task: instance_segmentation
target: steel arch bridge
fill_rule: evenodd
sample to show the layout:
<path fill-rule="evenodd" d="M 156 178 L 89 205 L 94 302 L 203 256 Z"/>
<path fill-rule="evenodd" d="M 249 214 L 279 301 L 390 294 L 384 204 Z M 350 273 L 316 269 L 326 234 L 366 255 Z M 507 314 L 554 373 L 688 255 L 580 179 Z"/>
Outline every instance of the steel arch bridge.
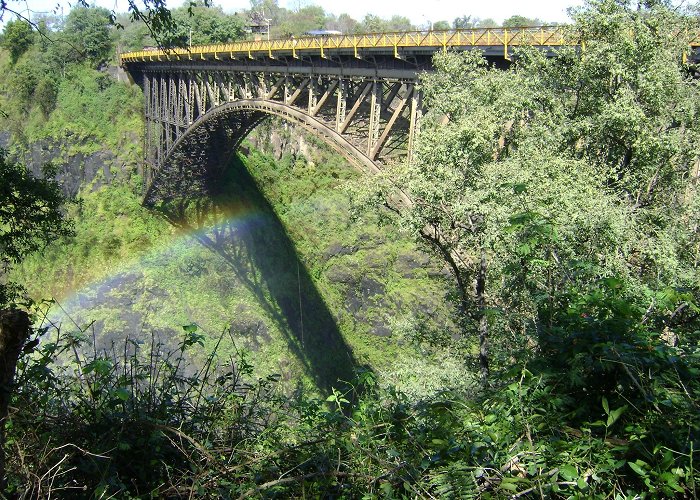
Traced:
<path fill-rule="evenodd" d="M 241 42 L 167 50 L 152 49 L 121 54 L 121 64 L 143 89 L 146 124 L 145 139 L 145 205 L 172 198 L 177 193 L 208 192 L 216 181 L 216 174 L 252 129 L 268 116 L 277 116 L 296 124 L 318 136 L 340 152 L 357 168 L 371 174 L 393 159 L 409 157 L 419 130 L 422 111 L 421 95 L 416 86 L 418 73 L 432 69 L 432 55 L 439 50 L 479 50 L 494 63 L 506 65 L 513 49 L 519 46 L 535 46 L 548 51 L 577 42 L 567 40 L 561 26 L 515 29 L 479 29 L 358 35 Z M 690 44 L 691 53 L 700 46 L 699 35 Z"/>

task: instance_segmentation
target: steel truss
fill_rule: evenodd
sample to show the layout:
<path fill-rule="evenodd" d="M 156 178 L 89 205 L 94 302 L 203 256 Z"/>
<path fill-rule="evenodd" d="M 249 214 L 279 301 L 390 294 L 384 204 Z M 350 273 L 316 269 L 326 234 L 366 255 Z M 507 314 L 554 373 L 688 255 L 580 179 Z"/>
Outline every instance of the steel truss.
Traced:
<path fill-rule="evenodd" d="M 192 146 L 191 134 L 211 135 L 213 123 L 226 129 L 226 138 L 232 147 L 237 147 L 245 136 L 266 116 L 276 115 L 297 123 L 327 140 L 360 169 L 376 171 L 385 163 L 409 155 L 418 130 L 422 112 L 420 95 L 413 79 L 369 78 L 322 74 L 295 74 L 249 71 L 159 69 L 143 71 L 144 106 L 146 119 L 145 142 L 146 167 L 145 172 L 147 194 L 159 177 L 168 176 L 169 163 L 176 156 L 181 159 L 187 151 L 174 152 Z M 216 114 L 217 120 L 209 120 Z"/>

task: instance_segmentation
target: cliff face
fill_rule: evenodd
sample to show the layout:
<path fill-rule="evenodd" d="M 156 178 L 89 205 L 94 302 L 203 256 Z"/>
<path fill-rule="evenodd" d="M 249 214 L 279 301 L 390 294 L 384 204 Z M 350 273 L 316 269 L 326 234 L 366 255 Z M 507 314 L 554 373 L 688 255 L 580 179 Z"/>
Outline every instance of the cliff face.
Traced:
<path fill-rule="evenodd" d="M 55 143 L 47 141 L 43 141 L 29 145 L 29 151 L 24 155 L 23 162 L 29 166 L 36 175 L 40 174 L 41 166 L 47 163 L 54 162 L 60 167 L 57 179 L 67 197 L 76 197 L 82 188 L 97 189 L 104 185 L 109 185 L 113 177 L 125 175 L 123 171 L 118 170 L 117 163 L 117 157 L 110 151 L 101 151 L 87 154 L 79 152 L 68 156 L 64 153 L 67 143 Z"/>
<path fill-rule="evenodd" d="M 281 160 L 284 155 L 290 155 L 293 159 L 302 158 L 308 162 L 313 162 L 318 159 L 320 152 L 318 148 L 309 143 L 307 134 L 299 127 L 280 120 L 271 119 L 258 126 L 250 135 L 247 140 L 250 146 L 270 155 L 277 160 Z"/>
<path fill-rule="evenodd" d="M 139 169 L 134 160 L 121 158 L 114 152 L 107 148 L 95 151 L 94 145 L 82 152 L 80 147 L 89 143 L 89 139 L 81 138 L 71 139 L 71 134 L 67 134 L 66 138 L 60 140 L 44 139 L 25 145 L 12 145 L 9 132 L 1 132 L 0 137 L 0 147 L 8 149 L 12 158 L 21 162 L 29 168 L 35 176 L 42 176 L 42 166 L 50 163 L 58 167 L 58 173 L 56 177 L 66 197 L 74 198 L 84 189 L 95 190 L 114 181 L 125 181 Z M 139 141 L 138 134 L 133 134 L 133 141 Z"/>

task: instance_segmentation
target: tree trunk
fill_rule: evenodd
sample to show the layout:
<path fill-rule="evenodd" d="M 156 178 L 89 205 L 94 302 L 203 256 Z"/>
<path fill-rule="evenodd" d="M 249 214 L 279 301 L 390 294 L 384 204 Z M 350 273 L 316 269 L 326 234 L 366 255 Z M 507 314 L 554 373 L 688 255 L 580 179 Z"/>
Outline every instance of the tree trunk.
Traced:
<path fill-rule="evenodd" d="M 434 228 L 426 227 L 421 232 L 421 236 L 438 250 L 452 270 L 455 277 L 460 295 L 461 320 L 464 321 L 464 316 L 469 309 L 470 300 L 475 296 L 478 309 L 476 316 L 478 323 L 479 345 L 479 357 L 480 371 L 483 385 L 487 387 L 489 380 L 488 329 L 488 318 L 486 312 L 486 298 L 485 293 L 487 272 L 486 253 L 482 246 L 479 267 L 473 296 L 470 295 L 468 284 L 463 275 L 463 267 L 469 259 L 463 259 L 456 250 L 450 249 L 449 245 L 444 244 L 438 230 Z"/>
<path fill-rule="evenodd" d="M 15 309 L 0 310 L 0 495 L 4 493 L 6 489 L 5 464 L 5 422 L 7 417 L 12 387 L 18 359 L 22 349 L 30 333 L 30 323 L 28 313 Z"/>
<path fill-rule="evenodd" d="M 487 266 L 485 253 L 482 249 L 476 283 L 475 292 L 478 309 L 479 356 L 480 372 L 484 386 L 488 385 L 489 377 L 488 340 L 488 318 L 486 312 L 486 299 L 485 295 Z"/>

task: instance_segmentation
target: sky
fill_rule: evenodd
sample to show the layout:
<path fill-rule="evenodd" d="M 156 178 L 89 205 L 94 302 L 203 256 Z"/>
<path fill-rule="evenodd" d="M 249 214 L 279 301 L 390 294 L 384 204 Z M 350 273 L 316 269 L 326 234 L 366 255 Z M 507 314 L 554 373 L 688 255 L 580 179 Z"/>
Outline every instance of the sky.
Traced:
<path fill-rule="evenodd" d="M 292 9 L 307 5 L 319 5 L 326 11 L 337 15 L 344 12 L 359 20 L 367 14 L 374 14 L 384 18 L 399 15 L 407 17 L 416 25 L 426 25 L 441 20 L 451 21 L 458 16 L 469 15 L 483 19 L 491 18 L 499 22 L 506 18 L 516 14 L 551 22 L 567 22 L 569 19 L 566 13 L 567 7 L 583 4 L 583 0 L 492 0 L 488 1 L 458 0 L 352 0 L 348 1 L 332 0 L 277 0 L 280 6 Z M 62 12 L 67 13 L 72 0 L 8 0 L 8 7 L 24 15 L 36 13 Z M 214 0 L 214 4 L 220 6 L 228 13 L 250 8 L 250 0 Z M 127 0 L 92 0 L 97 5 L 119 12 L 126 11 Z M 182 4 L 184 0 L 168 0 L 167 5 L 172 8 Z M 7 14 L 3 22 L 9 20 Z"/>

